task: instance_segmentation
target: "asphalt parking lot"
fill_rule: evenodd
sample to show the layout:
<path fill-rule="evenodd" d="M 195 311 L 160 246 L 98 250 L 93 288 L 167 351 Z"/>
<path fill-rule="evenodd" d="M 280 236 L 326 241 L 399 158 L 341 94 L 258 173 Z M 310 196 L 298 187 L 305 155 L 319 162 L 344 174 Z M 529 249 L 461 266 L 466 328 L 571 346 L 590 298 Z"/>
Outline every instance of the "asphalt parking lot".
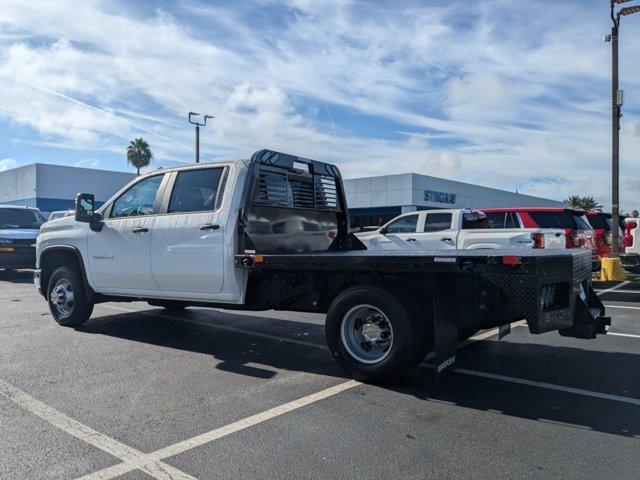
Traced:
<path fill-rule="evenodd" d="M 460 349 L 458 371 L 436 383 L 430 368 L 422 366 L 387 387 L 364 385 L 344 377 L 324 346 L 322 316 L 279 312 L 232 312 L 198 308 L 171 315 L 142 303 L 97 305 L 88 324 L 77 330 L 58 326 L 49 315 L 45 301 L 37 294 L 29 271 L 0 272 L 0 479 L 116 479 L 419 478 L 638 478 L 640 468 L 640 282 L 597 285 L 613 321 L 610 334 L 591 341 L 564 338 L 555 333 L 533 336 L 520 326 L 502 341 L 488 331 Z"/>

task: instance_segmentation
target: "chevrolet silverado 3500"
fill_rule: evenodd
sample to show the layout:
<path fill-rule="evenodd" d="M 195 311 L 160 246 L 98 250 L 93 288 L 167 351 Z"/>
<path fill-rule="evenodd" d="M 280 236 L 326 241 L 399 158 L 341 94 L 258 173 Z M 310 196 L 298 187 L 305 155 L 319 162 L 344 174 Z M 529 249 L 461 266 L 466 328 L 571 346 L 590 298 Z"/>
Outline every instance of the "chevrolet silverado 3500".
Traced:
<path fill-rule="evenodd" d="M 337 166 L 262 149 L 249 160 L 202 164 L 156 171 L 136 178 L 95 212 L 92 194 L 78 194 L 75 215 L 45 223 L 37 240 L 37 267 L 33 277 L 55 320 L 63 326 L 78 326 L 89 320 L 94 304 L 101 302 L 142 300 L 172 310 L 195 306 L 250 310 L 272 309 L 326 313 L 326 341 L 337 363 L 352 376 L 363 381 L 385 381 L 416 365 L 434 349 L 438 373 L 454 367 L 458 341 L 479 329 L 506 325 L 525 318 L 532 334 L 557 331 L 562 335 L 587 339 L 606 332 L 610 320 L 591 286 L 591 253 L 584 250 L 519 250 L 369 251 L 351 232 L 342 181 Z"/>

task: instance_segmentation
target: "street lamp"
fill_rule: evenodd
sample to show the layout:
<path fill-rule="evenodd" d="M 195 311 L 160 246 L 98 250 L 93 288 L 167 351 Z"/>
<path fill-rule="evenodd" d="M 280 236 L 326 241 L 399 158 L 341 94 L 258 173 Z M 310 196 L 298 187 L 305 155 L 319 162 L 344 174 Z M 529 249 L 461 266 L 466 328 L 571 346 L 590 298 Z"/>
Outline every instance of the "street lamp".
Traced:
<path fill-rule="evenodd" d="M 192 116 L 202 116 L 198 113 L 190 111 L 188 114 L 189 123 L 196 125 L 195 129 L 196 137 L 196 144 L 195 142 L 196 148 L 195 153 L 196 159 L 195 163 L 199 163 L 199 145 L 200 143 L 199 138 L 199 134 L 200 126 L 205 126 L 208 118 L 215 118 L 207 114 L 205 114 L 202 118 L 205 120 L 201 123 L 192 121 Z M 622 0 L 625 1 L 627 0 Z"/>
<path fill-rule="evenodd" d="M 615 258 L 619 257 L 620 250 L 619 245 L 619 213 L 620 209 L 619 200 L 619 133 L 620 127 L 621 109 L 624 102 L 624 92 L 619 90 L 618 71 L 618 33 L 621 16 L 625 16 L 640 12 L 640 6 L 633 6 L 622 8 L 616 13 L 615 10 L 616 4 L 626 3 L 632 0 L 610 0 L 611 18 L 613 23 L 610 35 L 605 35 L 602 39 L 606 42 L 611 42 L 612 48 L 612 249 L 611 256 Z"/>

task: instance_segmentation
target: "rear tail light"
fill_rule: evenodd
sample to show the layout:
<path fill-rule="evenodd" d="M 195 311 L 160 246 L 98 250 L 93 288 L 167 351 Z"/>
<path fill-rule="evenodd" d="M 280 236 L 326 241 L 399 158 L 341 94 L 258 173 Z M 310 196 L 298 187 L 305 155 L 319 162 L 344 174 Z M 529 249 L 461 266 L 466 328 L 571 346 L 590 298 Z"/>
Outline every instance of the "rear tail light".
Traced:
<path fill-rule="evenodd" d="M 626 225 L 624 236 L 623 241 L 624 239 L 624 246 L 627 247 L 633 247 L 634 240 L 631 231 L 636 228 L 637 228 L 638 224 L 637 222 L 628 222 Z"/>
<path fill-rule="evenodd" d="M 504 266 L 505 265 L 516 265 L 521 264 L 521 257 L 517 256 L 503 256 L 502 258 Z"/>
<path fill-rule="evenodd" d="M 533 233 L 532 236 L 532 240 L 534 241 L 534 245 L 533 248 L 544 249 L 545 247 L 545 238 L 543 233 Z"/>

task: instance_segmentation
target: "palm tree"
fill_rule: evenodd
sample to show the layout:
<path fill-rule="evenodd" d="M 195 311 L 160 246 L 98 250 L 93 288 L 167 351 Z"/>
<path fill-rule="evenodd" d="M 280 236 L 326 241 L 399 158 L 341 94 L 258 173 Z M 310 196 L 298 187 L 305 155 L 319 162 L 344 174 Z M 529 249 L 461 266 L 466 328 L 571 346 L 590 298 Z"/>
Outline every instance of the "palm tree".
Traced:
<path fill-rule="evenodd" d="M 596 201 L 594 197 L 588 196 L 582 197 L 578 195 L 572 195 L 564 200 L 565 204 L 572 208 L 582 210 L 601 210 L 602 206 Z"/>
<path fill-rule="evenodd" d="M 137 169 L 137 175 L 140 175 L 140 169 L 149 165 L 153 157 L 152 153 L 147 142 L 142 138 L 136 138 L 130 142 L 126 149 L 127 162 Z"/>

